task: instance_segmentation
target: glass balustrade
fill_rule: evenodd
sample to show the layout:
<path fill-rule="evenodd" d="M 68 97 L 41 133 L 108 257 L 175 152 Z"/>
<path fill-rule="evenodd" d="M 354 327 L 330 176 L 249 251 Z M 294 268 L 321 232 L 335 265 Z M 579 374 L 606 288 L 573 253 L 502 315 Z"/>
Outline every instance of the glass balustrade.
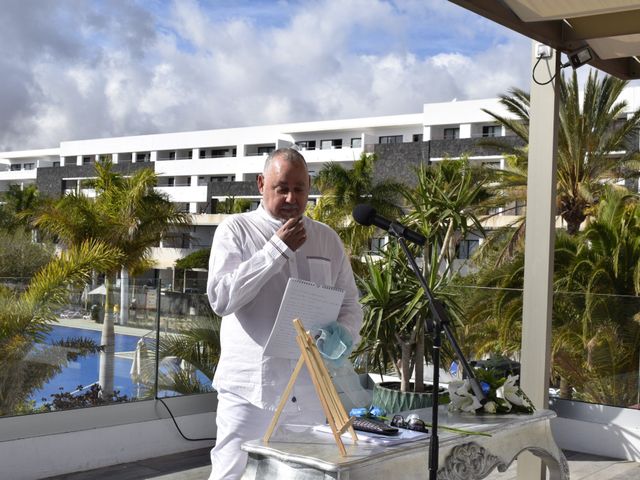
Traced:
<path fill-rule="evenodd" d="M 21 415 L 151 399 L 161 397 L 187 395 L 212 391 L 211 381 L 219 355 L 219 319 L 212 313 L 205 295 L 193 288 L 182 289 L 189 293 L 173 291 L 149 282 L 144 285 L 130 285 L 122 298 L 120 286 L 106 286 L 101 283 L 69 291 L 69 301 L 62 306 L 45 313 L 32 311 L 19 300 L 27 284 L 26 280 L 3 278 L 0 288 L 6 293 L 12 292 L 13 298 L 2 302 L 0 338 L 0 361 L 2 365 L 0 376 L 0 416 Z"/>

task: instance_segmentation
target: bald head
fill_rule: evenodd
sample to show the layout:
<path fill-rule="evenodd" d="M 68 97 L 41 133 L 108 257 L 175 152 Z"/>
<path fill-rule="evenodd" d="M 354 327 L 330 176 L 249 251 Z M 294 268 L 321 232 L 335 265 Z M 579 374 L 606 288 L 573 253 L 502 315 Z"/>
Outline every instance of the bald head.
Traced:
<path fill-rule="evenodd" d="M 273 162 L 273 160 L 277 158 L 289 163 L 296 164 L 301 164 L 307 172 L 308 170 L 306 161 L 302 155 L 299 151 L 293 148 L 286 147 L 275 150 L 268 155 L 263 168 L 263 175 L 267 173 L 267 171 L 270 167 Z"/>

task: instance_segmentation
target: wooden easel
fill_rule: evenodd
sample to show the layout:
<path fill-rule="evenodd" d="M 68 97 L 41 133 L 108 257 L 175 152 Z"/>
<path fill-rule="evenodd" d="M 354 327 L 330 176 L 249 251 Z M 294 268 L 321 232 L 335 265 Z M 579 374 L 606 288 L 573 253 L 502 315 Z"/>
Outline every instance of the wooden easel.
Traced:
<path fill-rule="evenodd" d="M 347 453 L 341 438 L 342 434 L 348 429 L 353 440 L 357 442 L 357 436 L 352 425 L 353 418 L 349 418 L 344 408 L 328 371 L 312 338 L 305 330 L 301 320 L 294 318 L 293 323 L 297 332 L 296 341 L 301 351 L 301 355 L 287 384 L 273 418 L 263 438 L 264 443 L 268 442 L 276 426 L 282 411 L 289 398 L 291 391 L 303 364 L 306 365 L 325 414 L 330 426 L 341 455 L 346 457 Z"/>

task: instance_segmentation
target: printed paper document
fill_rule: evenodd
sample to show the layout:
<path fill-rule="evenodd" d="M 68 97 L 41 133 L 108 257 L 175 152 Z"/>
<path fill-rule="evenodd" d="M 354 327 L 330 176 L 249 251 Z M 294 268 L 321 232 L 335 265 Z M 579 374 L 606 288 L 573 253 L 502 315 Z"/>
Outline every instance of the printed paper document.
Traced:
<path fill-rule="evenodd" d="M 342 289 L 335 287 L 327 287 L 303 280 L 291 278 L 288 282 L 273 328 L 265 346 L 264 355 L 282 358 L 295 359 L 300 358 L 300 350 L 296 342 L 296 332 L 292 322 L 296 318 L 301 320 L 305 328 L 310 331 L 317 330 L 337 320 L 345 293 Z"/>

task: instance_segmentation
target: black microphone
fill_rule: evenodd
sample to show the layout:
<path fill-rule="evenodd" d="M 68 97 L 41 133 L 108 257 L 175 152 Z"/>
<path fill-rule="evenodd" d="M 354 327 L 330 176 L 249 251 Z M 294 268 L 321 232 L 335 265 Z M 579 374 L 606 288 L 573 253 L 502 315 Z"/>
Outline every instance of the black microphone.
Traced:
<path fill-rule="evenodd" d="M 397 222 L 389 220 L 377 214 L 375 209 L 369 205 L 365 204 L 359 204 L 353 210 L 353 217 L 357 223 L 366 226 L 374 225 L 379 228 L 388 231 L 393 235 L 400 236 L 409 241 L 418 245 L 423 246 L 426 242 L 426 238 L 420 234 L 408 228 Z"/>

